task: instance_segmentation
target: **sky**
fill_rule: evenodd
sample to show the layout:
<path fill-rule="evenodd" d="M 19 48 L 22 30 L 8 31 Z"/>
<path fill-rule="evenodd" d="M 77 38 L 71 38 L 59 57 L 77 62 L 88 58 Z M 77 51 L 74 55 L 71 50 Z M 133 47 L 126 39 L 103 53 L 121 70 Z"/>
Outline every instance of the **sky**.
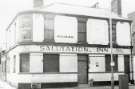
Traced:
<path fill-rule="evenodd" d="M 0 0 L 0 12 L 1 10 L 0 15 L 0 46 L 4 44 L 3 38 L 4 40 L 5 36 L 5 29 L 6 29 L 8 25 L 18 12 L 21 11 L 28 9 L 31 9 L 33 5 L 33 0 Z M 90 6 L 97 2 L 99 2 L 99 6 L 102 8 L 104 8 L 108 9 L 110 4 L 110 2 L 109 4 L 110 0 L 44 0 L 44 3 L 47 4 L 55 2 L 62 2 L 66 3 L 79 5 L 86 6 Z M 122 0 L 122 10 L 123 16 L 125 16 L 126 18 L 127 13 L 131 13 L 131 12 L 135 11 L 135 0 Z"/>

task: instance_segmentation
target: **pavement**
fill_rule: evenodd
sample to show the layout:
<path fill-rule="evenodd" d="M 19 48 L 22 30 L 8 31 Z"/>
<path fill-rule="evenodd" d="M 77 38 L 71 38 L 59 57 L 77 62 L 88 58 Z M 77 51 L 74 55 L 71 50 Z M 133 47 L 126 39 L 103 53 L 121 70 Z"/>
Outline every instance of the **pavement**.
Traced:
<path fill-rule="evenodd" d="M 44 88 L 47 89 L 111 89 L 111 87 L 109 86 L 97 86 L 99 87 L 95 86 L 97 87 L 80 87 L 68 88 Z M 131 85 L 130 84 L 129 89 L 135 89 L 135 85 Z M 114 89 L 119 89 L 119 86 L 115 86 Z"/>
<path fill-rule="evenodd" d="M 92 86 L 94 87 L 86 86 L 77 86 L 79 87 L 66 88 L 42 88 L 45 89 L 111 89 L 111 87 L 109 86 Z M 16 88 L 8 84 L 7 82 L 0 80 L 0 89 L 16 89 Z M 135 85 L 129 85 L 129 89 L 135 89 Z M 119 89 L 119 86 L 115 86 L 114 89 Z"/>

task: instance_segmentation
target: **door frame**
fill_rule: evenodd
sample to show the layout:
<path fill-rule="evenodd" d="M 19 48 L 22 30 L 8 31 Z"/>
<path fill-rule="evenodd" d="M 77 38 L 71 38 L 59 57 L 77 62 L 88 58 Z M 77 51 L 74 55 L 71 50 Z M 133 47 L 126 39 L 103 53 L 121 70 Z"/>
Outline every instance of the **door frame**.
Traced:
<path fill-rule="evenodd" d="M 88 81 L 89 79 L 88 78 L 89 78 L 89 71 L 88 70 L 89 70 L 89 55 L 88 54 L 77 54 L 77 58 L 78 58 L 77 62 L 78 61 L 78 65 L 77 68 L 78 68 L 79 65 L 79 55 L 81 55 L 81 56 L 86 56 L 87 59 L 85 60 L 86 61 L 86 67 L 87 67 L 87 70 L 86 70 L 86 77 L 87 77 L 87 80 L 86 81 L 87 81 L 87 83 L 86 84 L 88 84 Z M 79 71 L 77 73 L 78 74 L 78 82 L 80 85 L 81 83 L 79 83 Z M 78 69 L 79 70 L 79 69 Z M 82 83 L 83 84 L 83 83 Z M 85 83 L 84 84 L 85 84 Z"/>

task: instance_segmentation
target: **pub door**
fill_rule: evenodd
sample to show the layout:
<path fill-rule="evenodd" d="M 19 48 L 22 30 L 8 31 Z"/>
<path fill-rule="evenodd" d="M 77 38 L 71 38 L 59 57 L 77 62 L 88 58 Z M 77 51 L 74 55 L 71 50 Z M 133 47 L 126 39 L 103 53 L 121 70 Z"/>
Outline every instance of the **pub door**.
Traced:
<path fill-rule="evenodd" d="M 88 56 L 87 55 L 83 55 L 79 54 L 78 57 L 78 82 L 81 84 L 87 84 L 88 82 Z"/>

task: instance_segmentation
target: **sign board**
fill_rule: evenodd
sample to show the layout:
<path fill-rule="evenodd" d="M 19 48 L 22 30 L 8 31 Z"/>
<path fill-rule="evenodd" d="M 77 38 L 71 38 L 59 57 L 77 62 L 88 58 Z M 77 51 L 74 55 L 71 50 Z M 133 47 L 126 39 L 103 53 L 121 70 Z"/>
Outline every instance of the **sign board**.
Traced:
<path fill-rule="evenodd" d="M 110 48 L 95 47 L 91 47 L 79 46 L 63 46 L 49 45 L 27 45 L 23 46 L 18 46 L 21 48 L 17 50 L 21 50 L 20 49 L 24 52 L 38 52 L 53 53 L 83 53 L 87 54 L 91 53 L 104 54 L 110 54 L 111 52 Z M 115 48 L 113 50 L 114 55 L 115 54 L 131 54 L 131 50 L 129 49 Z"/>

